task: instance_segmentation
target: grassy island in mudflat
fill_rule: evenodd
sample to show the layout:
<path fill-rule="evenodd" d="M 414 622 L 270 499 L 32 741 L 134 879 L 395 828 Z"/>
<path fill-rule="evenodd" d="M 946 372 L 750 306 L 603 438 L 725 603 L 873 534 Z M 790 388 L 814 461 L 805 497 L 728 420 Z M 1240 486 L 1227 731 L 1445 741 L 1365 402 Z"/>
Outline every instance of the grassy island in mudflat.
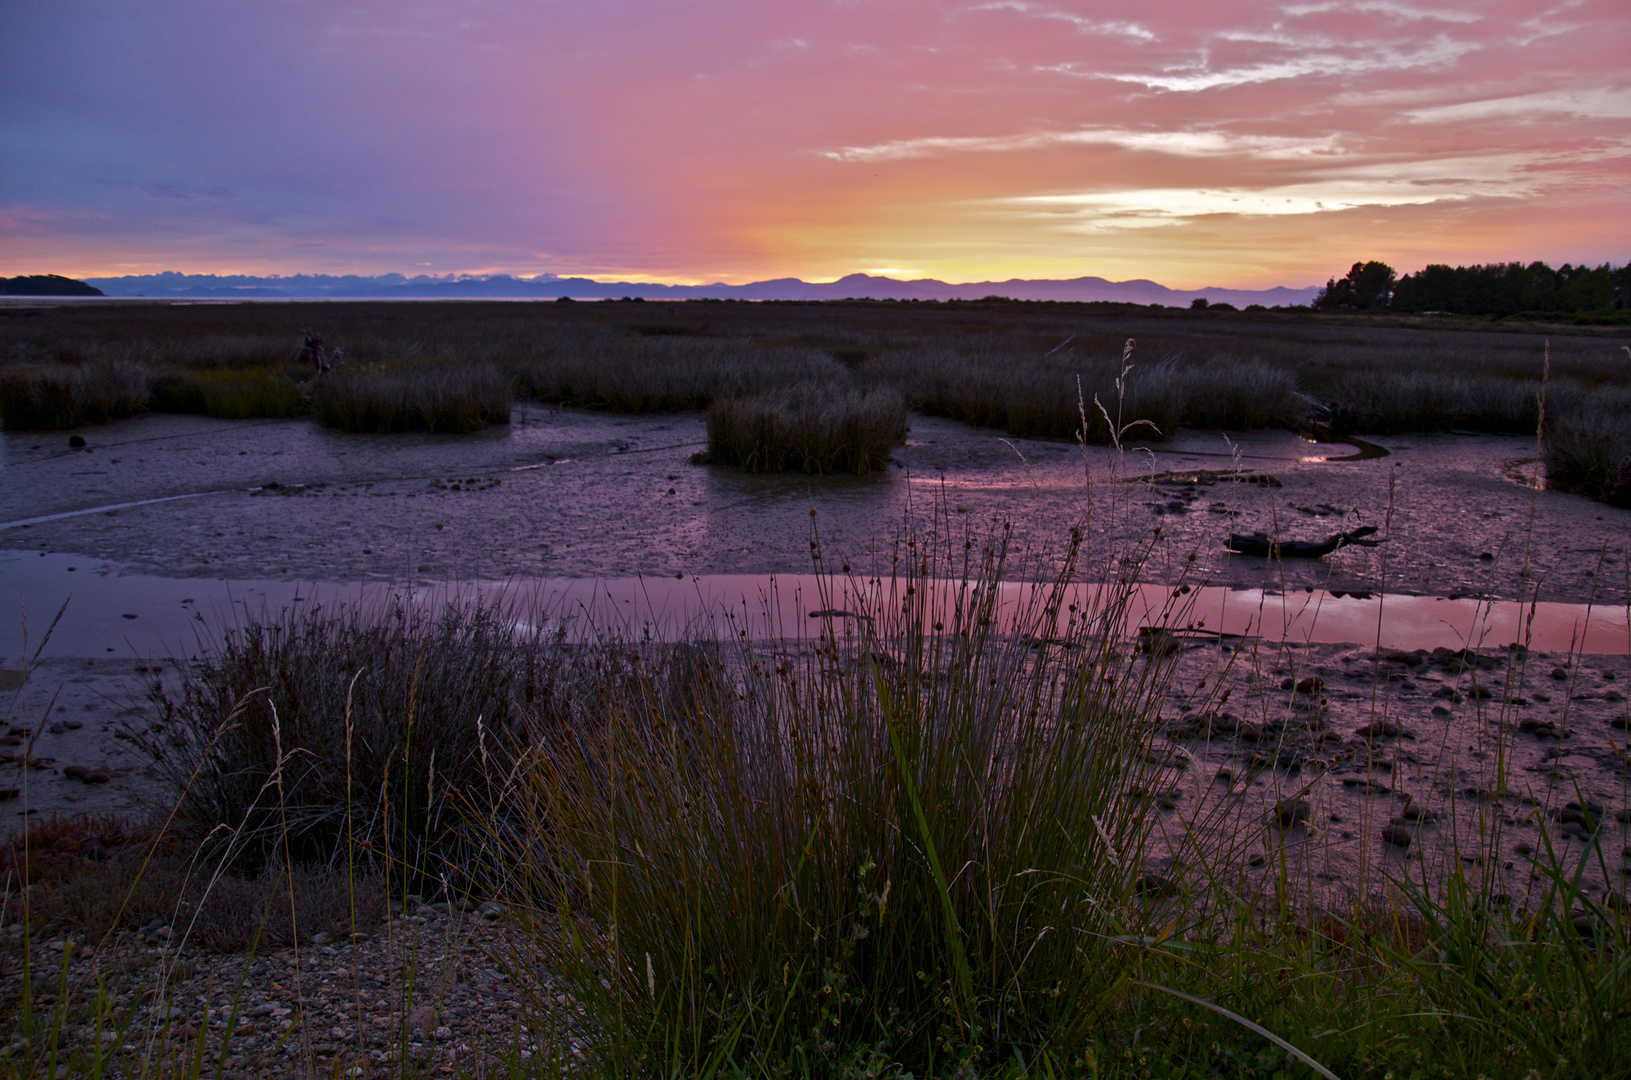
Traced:
<path fill-rule="evenodd" d="M 1437 649 L 1227 633 L 1194 613 L 1218 538 L 1261 509 L 1334 533 L 1346 510 L 1298 490 L 1278 430 L 1408 448 L 1406 433 L 1471 432 L 1543 440 L 1543 472 L 1505 481 L 1533 517 L 1570 498 L 1579 555 L 1569 598 L 1624 597 L 1624 541 L 1586 533 L 1624 519 L 1631 364 L 1619 329 L 1519 327 L 1443 318 L 990 303 L 123 304 L 14 306 L 0 327 L 0 417 L 10 434 L 14 468 L 53 479 L 203 436 L 166 412 L 267 423 L 209 425 L 207 469 L 234 470 L 268 439 L 323 424 L 375 454 L 320 493 L 265 486 L 142 509 L 108 515 L 40 501 L 9 555 L 75 527 L 125 552 L 184 547 L 166 520 L 221 526 L 189 546 L 252 547 L 226 516 L 320 532 L 435 505 L 423 531 L 446 538 L 508 497 L 540 524 L 569 511 L 521 480 L 574 467 L 566 449 L 487 472 L 426 466 L 546 404 L 637 415 L 691 413 L 685 441 L 653 429 L 642 486 L 672 499 L 695 447 L 722 510 L 795 484 L 811 501 L 799 527 L 820 585 L 792 634 L 751 633 L 724 613 L 675 636 L 529 607 L 525 593 L 426 600 L 412 586 L 357 604 L 325 600 L 244 615 L 160 658 L 58 658 L 34 606 L 27 655 L 7 671 L 7 809 L 53 806 L 8 834 L 0 868 L 0 1076 L 1427 1077 L 1603 1077 L 1630 1057 L 1626 656 L 1571 644 L 1493 645 L 1474 634 Z M 1002 482 L 1039 507 L 1071 497 L 1050 448 L 1089 461 L 1079 529 L 1027 550 L 1021 521 L 975 518 L 952 461 L 925 522 L 900 528 L 865 565 L 828 539 L 829 507 L 878 485 L 906 485 L 909 424 L 956 450 L 960 423 L 1020 462 Z M 1542 559 L 1522 537 L 1466 555 L 1489 579 L 1472 601 L 1535 602 Z M 1400 533 L 1384 498 L 1344 558 L 1387 605 Z M 1136 445 L 1193 447 L 1195 429 L 1230 431 L 1245 455 L 1135 472 Z M 1265 605 L 1324 590 L 1269 540 L 1251 564 Z M 68 802 L 141 782 L 152 816 L 70 814 Z M 90 724 L 130 765 L 99 771 L 61 757 Z M 307 549 L 281 542 L 264 565 L 320 580 Z M 421 438 L 394 494 L 381 456 Z M 610 544 L 614 502 L 574 542 Z M 42 449 L 72 432 L 96 454 Z M 307 336 L 320 338 L 330 370 L 316 376 Z"/>
<path fill-rule="evenodd" d="M 132 301 L 9 307 L 0 329 L 0 423 L 9 429 L 63 429 L 153 411 L 237 418 L 310 415 L 337 430 L 465 432 L 508 420 L 514 398 L 629 413 L 707 411 L 711 454 L 722 463 L 759 471 L 852 472 L 882 467 L 888 448 L 904 438 L 908 409 L 1032 437 L 1108 442 L 1117 424 L 1141 440 L 1160 439 L 1180 427 L 1242 431 L 1277 428 L 1349 435 L 1454 430 L 1545 435 L 1549 484 L 1623 505 L 1631 504 L 1631 338 L 1622 327 L 1562 326 L 1450 316 L 1164 308 L 1135 305 L 1013 302 L 991 301 L 791 303 L 701 302 L 182 304 Z M 337 364 L 318 378 L 312 342 Z"/>

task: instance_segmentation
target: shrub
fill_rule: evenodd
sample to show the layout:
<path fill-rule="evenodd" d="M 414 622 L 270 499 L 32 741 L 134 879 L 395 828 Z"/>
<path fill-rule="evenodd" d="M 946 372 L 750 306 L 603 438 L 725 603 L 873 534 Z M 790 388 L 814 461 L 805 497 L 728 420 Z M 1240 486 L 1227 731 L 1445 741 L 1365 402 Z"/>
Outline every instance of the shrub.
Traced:
<path fill-rule="evenodd" d="M 900 394 L 885 390 L 862 391 L 804 383 L 781 395 L 726 398 L 715 402 L 707 411 L 708 457 L 712 463 L 734 466 L 750 472 L 798 471 L 815 474 L 851 473 L 858 475 L 887 466 L 890 448 L 904 440 L 906 429 L 906 404 Z"/>
<path fill-rule="evenodd" d="M 61 430 L 87 423 L 102 423 L 139 414 L 147 409 L 148 391 L 146 374 L 138 366 L 123 363 L 22 365 L 0 369 L 0 422 L 6 429 L 41 430 Z"/>
<path fill-rule="evenodd" d="M 438 433 L 469 433 L 490 424 L 508 424 L 513 397 L 512 381 L 496 367 L 488 364 L 462 365 L 449 364 L 355 365 L 330 371 L 312 385 L 312 405 L 318 421 L 326 426 L 349 432 L 372 433 L 423 431 Z"/>

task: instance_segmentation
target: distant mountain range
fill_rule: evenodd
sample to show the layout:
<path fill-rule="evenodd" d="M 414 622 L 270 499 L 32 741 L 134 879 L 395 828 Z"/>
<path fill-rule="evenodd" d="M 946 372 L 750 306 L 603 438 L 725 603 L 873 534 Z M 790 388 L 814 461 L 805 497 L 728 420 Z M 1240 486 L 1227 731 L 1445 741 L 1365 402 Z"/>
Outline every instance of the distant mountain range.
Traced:
<path fill-rule="evenodd" d="M 1146 279 L 1114 282 L 1096 276 L 1062 280 L 1022 279 L 955 284 L 932 279 L 903 280 L 857 273 L 829 283 L 810 283 L 793 277 L 738 285 L 716 284 L 694 286 L 602 281 L 545 274 L 530 278 L 505 275 L 338 276 L 301 274 L 289 276 L 197 275 L 168 272 L 159 274 L 86 279 L 109 297 L 290 299 L 305 298 L 356 299 L 390 298 L 545 299 L 567 296 L 580 299 L 638 297 L 648 299 L 833 300 L 854 298 L 908 300 L 980 299 L 991 295 L 1020 300 L 1085 302 L 1100 301 L 1187 307 L 1197 296 L 1211 303 L 1275 306 L 1309 304 L 1319 287 L 1248 290 L 1211 287 L 1195 290 L 1175 290 Z"/>

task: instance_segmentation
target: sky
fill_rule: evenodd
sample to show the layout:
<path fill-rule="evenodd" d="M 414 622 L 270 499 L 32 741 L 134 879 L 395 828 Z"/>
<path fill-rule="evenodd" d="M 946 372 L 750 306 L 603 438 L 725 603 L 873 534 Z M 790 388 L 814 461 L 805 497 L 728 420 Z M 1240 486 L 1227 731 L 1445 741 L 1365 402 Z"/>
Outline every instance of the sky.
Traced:
<path fill-rule="evenodd" d="M 960 281 L 1030 277 L 1150 278 L 1177 288 L 1318 284 L 1364 258 L 1398 267 L 1512 260 L 1631 262 L 1631 12 L 1624 0 L 1249 2 L 934 0 L 276 0 L 0 0 L 0 273 L 515 273 L 694 283 L 870 273 Z"/>

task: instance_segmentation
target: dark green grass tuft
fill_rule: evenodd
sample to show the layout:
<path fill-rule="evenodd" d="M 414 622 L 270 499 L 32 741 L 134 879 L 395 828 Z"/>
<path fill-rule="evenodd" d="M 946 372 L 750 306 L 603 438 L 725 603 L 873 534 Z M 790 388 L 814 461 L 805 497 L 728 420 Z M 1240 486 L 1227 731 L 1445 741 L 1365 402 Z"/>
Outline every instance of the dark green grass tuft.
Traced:
<path fill-rule="evenodd" d="M 584 1061 L 599 1075 L 980 1075 L 1009 1061 L 1061 1060 L 1094 1032 L 1124 987 L 1137 953 L 1115 943 L 1141 926 L 1151 898 L 1137 893 L 1146 823 L 1128 790 L 1153 768 L 1146 753 L 1167 671 L 1164 661 L 1137 661 L 1117 631 L 1118 598 L 1072 613 L 1046 588 L 999 633 L 993 622 L 1003 562 L 999 544 L 970 556 L 957 541 L 913 540 L 912 574 L 881 584 L 859 634 L 833 626 L 816 653 L 746 646 L 679 709 L 621 708 L 579 716 L 543 746 L 518 793 L 530 810 L 526 827 L 496 838 L 519 891 L 539 897 L 544 915 L 530 924 L 534 953 L 516 969 L 548 972 L 548 985 L 583 1004 Z M 927 595 L 927 581 L 960 566 L 971 573 L 965 592 Z M 1060 645 L 1039 655 L 1027 642 L 1039 634 Z"/>
<path fill-rule="evenodd" d="M 153 379 L 149 406 L 153 412 L 192 414 L 232 419 L 292 417 L 307 414 L 311 408 L 298 380 L 301 370 L 284 365 L 279 367 L 178 368 L 169 371 Z"/>
<path fill-rule="evenodd" d="M 890 449 L 904 440 L 906 429 L 906 404 L 900 394 L 887 390 L 864 391 L 805 383 L 782 394 L 726 398 L 713 402 L 707 413 L 708 461 L 753 472 L 801 472 L 813 474 L 861 474 L 887 466 Z"/>

